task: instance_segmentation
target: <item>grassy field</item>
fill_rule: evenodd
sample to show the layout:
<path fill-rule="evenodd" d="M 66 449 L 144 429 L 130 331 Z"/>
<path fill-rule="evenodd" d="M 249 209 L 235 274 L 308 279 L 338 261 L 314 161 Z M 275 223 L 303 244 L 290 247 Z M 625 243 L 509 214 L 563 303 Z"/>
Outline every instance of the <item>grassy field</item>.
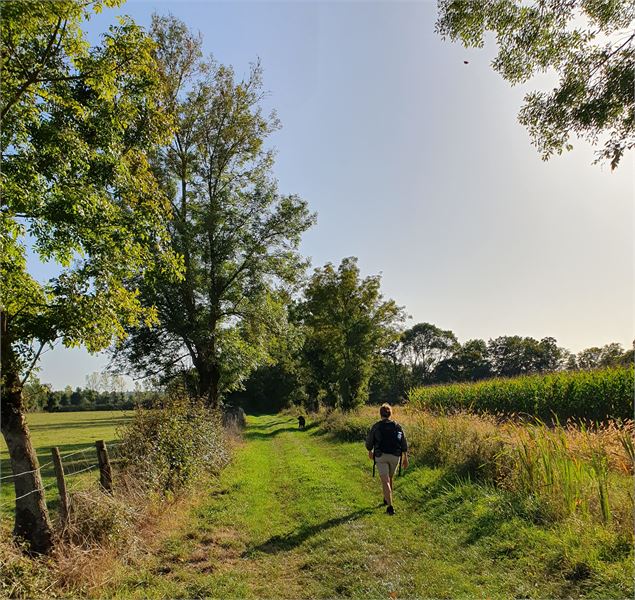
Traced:
<path fill-rule="evenodd" d="M 90 469 L 86 474 L 78 475 L 73 478 L 71 474 L 96 462 L 94 442 L 103 438 L 107 444 L 116 440 L 116 430 L 132 416 L 132 412 L 112 411 L 91 411 L 89 412 L 43 413 L 32 413 L 27 416 L 27 420 L 40 465 L 45 465 L 51 461 L 51 448 L 57 446 L 63 456 L 73 454 L 68 460 L 64 461 L 65 469 L 69 475 L 68 486 L 74 486 L 80 478 L 97 477 Z M 0 480 L 0 517 L 4 523 L 13 517 L 15 495 L 12 479 Z M 51 464 L 42 468 L 43 484 L 47 487 L 46 492 L 47 504 L 52 511 L 57 510 L 58 500 L 54 471 Z M 0 477 L 12 475 L 6 446 L 3 439 L 0 446 Z"/>
<path fill-rule="evenodd" d="M 631 547 L 618 545 L 590 530 L 583 535 L 569 523 L 542 524 L 527 518 L 505 491 L 448 476 L 446 470 L 421 466 L 410 470 L 396 481 L 395 517 L 385 515 L 378 478 L 371 478 L 371 465 L 360 442 L 341 442 L 309 423 L 308 431 L 298 431 L 294 417 L 277 416 L 250 417 L 244 443 L 239 447 L 233 462 L 209 488 L 201 491 L 200 502 L 181 529 L 163 545 L 160 551 L 130 568 L 97 594 L 103 597 L 132 598 L 213 597 L 252 598 L 323 598 L 344 597 L 367 598 L 431 597 L 474 598 L 562 598 L 566 597 L 615 598 L 633 597 Z"/>

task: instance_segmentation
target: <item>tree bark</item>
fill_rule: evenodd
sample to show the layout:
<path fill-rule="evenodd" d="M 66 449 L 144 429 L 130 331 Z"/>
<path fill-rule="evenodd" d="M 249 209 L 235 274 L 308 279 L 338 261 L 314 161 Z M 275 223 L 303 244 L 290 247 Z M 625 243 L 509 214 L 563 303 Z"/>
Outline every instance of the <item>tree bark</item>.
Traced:
<path fill-rule="evenodd" d="M 22 388 L 19 375 L 16 371 L 8 336 L 6 313 L 0 313 L 1 329 L 0 337 L 3 381 L 1 399 L 1 430 L 9 452 L 11 467 L 14 474 L 27 473 L 14 478 L 16 501 L 14 535 L 27 541 L 32 553 L 43 554 L 49 553 L 53 546 L 53 532 L 47 509 L 37 457 L 32 445 L 23 407 Z"/>
<path fill-rule="evenodd" d="M 219 393 L 220 370 L 217 364 L 213 364 L 211 367 L 211 374 L 209 394 L 209 404 L 210 408 L 215 409 L 219 407 L 220 398 Z"/>

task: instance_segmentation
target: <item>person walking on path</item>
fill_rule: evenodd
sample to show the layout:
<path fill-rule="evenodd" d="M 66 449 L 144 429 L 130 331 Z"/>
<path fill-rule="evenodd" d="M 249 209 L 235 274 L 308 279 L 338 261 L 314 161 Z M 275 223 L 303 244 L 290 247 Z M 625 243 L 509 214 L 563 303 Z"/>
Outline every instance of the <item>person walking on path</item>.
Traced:
<path fill-rule="evenodd" d="M 407 442 L 402 426 L 391 419 L 392 409 L 389 404 L 385 403 L 380 408 L 381 420 L 374 424 L 367 435 L 366 443 L 369 459 L 374 460 L 380 475 L 384 498 L 384 503 L 387 507 L 386 512 L 390 515 L 394 514 L 392 493 L 393 487 L 393 477 L 400 460 L 404 469 L 408 467 Z"/>

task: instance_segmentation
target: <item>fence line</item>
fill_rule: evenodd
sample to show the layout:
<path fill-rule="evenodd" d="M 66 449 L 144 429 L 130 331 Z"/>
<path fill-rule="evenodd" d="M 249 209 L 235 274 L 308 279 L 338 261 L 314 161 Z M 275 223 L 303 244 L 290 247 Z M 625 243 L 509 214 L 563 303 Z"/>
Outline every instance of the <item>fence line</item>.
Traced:
<path fill-rule="evenodd" d="M 86 447 L 69 453 L 67 454 L 60 454 L 60 458 L 65 459 L 78 454 L 83 453 L 90 449 L 90 447 Z"/>
<path fill-rule="evenodd" d="M 0 476 L 0 481 L 2 481 L 18 477 L 40 471 L 45 468 L 54 464 L 51 460 L 36 469 L 15 474 Z M 84 453 L 91 449 L 91 446 L 85 448 L 71 452 L 71 453 L 60 455 L 61 459 L 66 459 L 72 456 L 79 454 Z M 109 450 L 117 447 L 122 445 L 122 441 L 108 446 Z"/>
<path fill-rule="evenodd" d="M 96 463 L 77 471 L 71 472 L 73 473 L 68 473 L 69 477 L 71 475 L 76 475 L 82 473 L 91 469 L 97 468 L 100 466 Z"/>
<path fill-rule="evenodd" d="M 15 498 L 15 500 L 18 500 L 26 497 L 36 492 L 43 492 L 54 485 L 54 483 L 50 483 L 50 484 L 43 486 L 41 487 L 43 488 L 38 488 L 30 491 L 22 495 Z"/>
<path fill-rule="evenodd" d="M 2 477 L 0 477 L 0 481 L 18 477 L 28 474 L 34 473 L 43 469 L 44 468 L 53 464 L 52 461 L 51 461 L 40 466 L 36 469 L 16 474 L 7 475 Z"/>
<path fill-rule="evenodd" d="M 96 459 L 93 457 L 83 457 L 78 460 L 70 461 L 66 466 L 67 468 L 72 465 L 76 467 L 78 462 L 81 468 L 65 472 L 61 476 L 72 476 L 81 474 L 91 470 L 99 468 L 101 473 L 106 469 L 110 470 L 110 463 L 106 461 L 107 464 L 100 464 L 99 443 L 105 450 L 105 444 L 100 441 L 96 442 L 97 448 L 86 447 L 63 455 L 59 455 L 61 461 L 70 457 L 80 455 L 84 455 L 92 449 L 93 451 L 97 450 L 97 462 L 92 462 L 86 466 L 81 465 Z M 52 482 L 39 488 L 33 489 L 26 493 L 14 498 L 8 502 L 0 502 L 0 506 L 5 507 L 36 492 L 42 492 L 54 486 L 57 482 Z M 37 472 L 49 466 L 54 465 L 54 461 L 50 461 L 35 469 L 15 474 L 7 475 L 0 477 L 0 481 L 14 479 L 18 477 Z M 108 446 L 108 449 L 116 448 L 122 445 L 122 441 Z M 79 480 L 69 489 L 76 489 L 80 482 Z M 112 483 L 106 489 L 111 490 Z"/>

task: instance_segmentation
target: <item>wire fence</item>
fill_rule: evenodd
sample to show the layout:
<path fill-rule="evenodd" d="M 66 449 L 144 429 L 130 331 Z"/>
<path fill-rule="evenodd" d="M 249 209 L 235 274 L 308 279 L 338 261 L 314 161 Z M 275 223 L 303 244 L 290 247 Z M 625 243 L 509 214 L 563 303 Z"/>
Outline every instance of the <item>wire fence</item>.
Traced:
<path fill-rule="evenodd" d="M 85 484 L 85 479 L 74 477 L 100 468 L 100 480 L 103 484 L 103 473 L 106 469 L 110 480 L 111 461 L 116 464 L 121 458 L 120 450 L 122 443 L 109 444 L 106 452 L 105 442 L 99 441 L 93 446 L 89 446 L 58 455 L 61 472 L 56 470 L 55 460 L 39 465 L 36 469 L 0 476 L 0 487 L 10 485 L 20 477 L 39 472 L 41 479 L 41 487 L 37 487 L 16 497 L 9 496 L 0 502 L 0 510 L 4 511 L 14 506 L 17 501 L 39 492 L 43 493 L 59 484 L 56 477 L 61 476 L 65 482 L 67 478 L 73 478 L 70 485 L 66 485 L 66 492 L 73 491 Z M 53 476 L 53 480 L 45 484 L 42 480 L 42 471 L 49 467 L 54 467 L 55 471 L 53 475 L 46 475 L 47 479 Z M 100 443 L 104 451 L 100 459 Z"/>

